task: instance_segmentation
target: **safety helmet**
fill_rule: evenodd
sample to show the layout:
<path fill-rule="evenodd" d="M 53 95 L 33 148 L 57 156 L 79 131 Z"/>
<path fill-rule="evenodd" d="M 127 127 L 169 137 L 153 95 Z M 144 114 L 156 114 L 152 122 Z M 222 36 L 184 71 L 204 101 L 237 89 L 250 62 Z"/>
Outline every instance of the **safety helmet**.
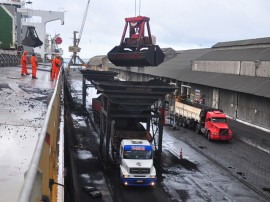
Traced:
<path fill-rule="evenodd" d="M 28 52 L 26 51 L 24 51 L 24 55 L 27 55 Z"/>

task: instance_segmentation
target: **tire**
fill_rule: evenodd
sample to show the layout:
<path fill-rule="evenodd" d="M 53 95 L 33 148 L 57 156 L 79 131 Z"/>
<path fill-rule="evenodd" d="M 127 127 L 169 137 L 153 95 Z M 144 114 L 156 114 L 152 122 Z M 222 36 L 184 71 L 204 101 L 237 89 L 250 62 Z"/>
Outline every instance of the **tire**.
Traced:
<path fill-rule="evenodd" d="M 183 120 L 180 120 L 179 124 L 181 128 L 182 126 L 183 128 Z"/>
<path fill-rule="evenodd" d="M 207 133 L 207 138 L 210 142 L 211 141 L 210 134 L 209 130 Z"/>
<path fill-rule="evenodd" d="M 182 127 L 186 128 L 185 119 L 182 124 Z"/>
<path fill-rule="evenodd" d="M 202 133 L 200 131 L 200 127 L 198 123 L 195 127 L 195 130 L 197 134 L 198 134 Z"/>

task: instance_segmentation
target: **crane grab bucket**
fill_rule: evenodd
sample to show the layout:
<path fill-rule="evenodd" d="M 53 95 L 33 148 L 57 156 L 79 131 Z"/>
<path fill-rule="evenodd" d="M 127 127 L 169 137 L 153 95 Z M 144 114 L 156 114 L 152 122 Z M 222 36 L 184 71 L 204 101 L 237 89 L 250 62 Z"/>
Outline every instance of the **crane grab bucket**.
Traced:
<path fill-rule="evenodd" d="M 28 46 L 31 47 L 37 47 L 42 45 L 43 43 L 39 38 L 36 31 L 34 26 L 27 26 L 27 29 L 25 37 L 22 41 L 22 45 Z"/>
<path fill-rule="evenodd" d="M 139 67 L 150 66 L 157 66 L 163 62 L 164 58 L 164 54 L 160 48 L 160 47 L 156 45 L 151 45 L 153 46 L 148 47 L 148 49 L 142 50 L 135 52 L 126 50 L 119 46 L 114 47 L 108 54 L 109 59 L 114 65 L 119 66 L 135 66 Z"/>
<path fill-rule="evenodd" d="M 125 18 L 126 24 L 123 33 L 121 41 L 119 46 L 115 46 L 108 54 L 108 58 L 114 65 L 119 66 L 135 66 L 139 67 L 150 66 L 157 66 L 163 62 L 165 56 L 164 54 L 158 45 L 153 45 L 152 38 L 149 23 L 150 18 L 142 16 L 136 16 L 138 17 Z M 125 37 L 128 29 L 129 33 L 129 37 Z"/>

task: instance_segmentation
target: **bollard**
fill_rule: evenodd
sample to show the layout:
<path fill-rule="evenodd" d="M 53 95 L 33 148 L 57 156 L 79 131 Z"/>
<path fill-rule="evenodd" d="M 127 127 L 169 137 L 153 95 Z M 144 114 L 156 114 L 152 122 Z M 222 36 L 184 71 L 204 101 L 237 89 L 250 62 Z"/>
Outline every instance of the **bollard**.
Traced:
<path fill-rule="evenodd" d="M 179 157 L 180 157 L 181 160 L 183 157 L 182 152 L 182 148 L 181 148 Z"/>

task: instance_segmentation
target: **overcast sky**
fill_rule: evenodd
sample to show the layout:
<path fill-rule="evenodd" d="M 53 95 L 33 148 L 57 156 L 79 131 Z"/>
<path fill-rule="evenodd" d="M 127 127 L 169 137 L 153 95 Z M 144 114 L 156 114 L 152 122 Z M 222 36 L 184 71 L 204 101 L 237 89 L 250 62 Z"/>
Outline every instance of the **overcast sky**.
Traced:
<path fill-rule="evenodd" d="M 140 9 L 139 4 L 140 0 L 136 0 L 137 4 L 136 15 L 140 15 L 150 17 L 150 25 L 152 34 L 156 36 L 158 45 L 162 48 L 170 47 L 176 50 L 180 50 L 202 48 L 208 48 L 219 42 L 249 39 L 266 37 L 270 37 L 270 0 L 141 0 Z M 124 18 L 135 16 L 135 0 L 91 0 L 80 44 L 81 49 L 80 57 L 87 59 L 97 55 L 106 55 L 114 46 L 119 45 L 125 23 Z M 65 11 L 65 24 L 60 26 L 60 21 L 52 22 L 47 24 L 47 32 L 52 35 L 60 33 L 63 40 L 61 46 L 64 51 L 64 57 L 69 57 L 72 55 L 68 51 L 68 46 L 72 45 L 73 31 L 79 31 L 82 24 L 83 17 L 88 0 L 32 0 L 32 6 L 27 6 L 34 9 L 58 11 Z"/>

